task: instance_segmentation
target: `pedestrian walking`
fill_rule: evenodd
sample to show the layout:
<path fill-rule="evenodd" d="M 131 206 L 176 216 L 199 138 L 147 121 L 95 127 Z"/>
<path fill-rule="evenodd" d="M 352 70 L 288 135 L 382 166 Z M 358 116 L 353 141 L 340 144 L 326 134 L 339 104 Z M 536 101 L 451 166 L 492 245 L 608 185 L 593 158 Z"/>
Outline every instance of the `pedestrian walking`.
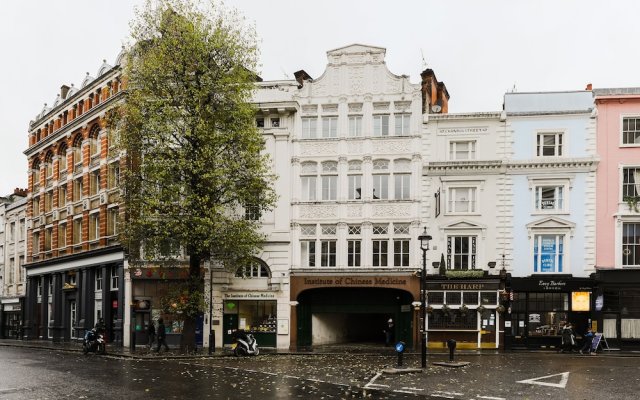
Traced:
<path fill-rule="evenodd" d="M 162 318 L 158 318 L 157 339 L 157 347 L 156 352 L 159 352 L 161 347 L 164 346 L 165 350 L 169 352 L 169 348 L 166 342 L 166 328 L 165 326 Z"/>
<path fill-rule="evenodd" d="M 583 338 L 583 345 L 579 351 L 581 355 L 586 350 L 587 354 L 591 354 L 591 349 L 593 341 L 594 335 L 592 329 L 588 329 Z"/>
<path fill-rule="evenodd" d="M 148 346 L 149 350 L 151 350 L 154 342 L 155 342 L 156 331 L 154 322 L 151 320 L 148 325 L 147 329 L 148 339 Z"/>
<path fill-rule="evenodd" d="M 387 326 L 385 330 L 382 331 L 385 333 L 385 346 L 389 346 L 393 344 L 394 338 L 394 332 L 395 334 L 394 323 L 391 317 L 387 322 Z"/>
<path fill-rule="evenodd" d="M 571 353 L 575 344 L 575 334 L 572 327 L 571 323 L 566 323 L 562 330 L 561 336 L 562 338 L 562 353 L 568 352 Z"/>

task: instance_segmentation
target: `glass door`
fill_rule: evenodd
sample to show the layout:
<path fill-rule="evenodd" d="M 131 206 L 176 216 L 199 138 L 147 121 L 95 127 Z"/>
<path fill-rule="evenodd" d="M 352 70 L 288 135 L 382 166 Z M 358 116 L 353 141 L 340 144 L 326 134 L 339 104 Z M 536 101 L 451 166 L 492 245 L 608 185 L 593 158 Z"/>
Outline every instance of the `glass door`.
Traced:
<path fill-rule="evenodd" d="M 69 320 L 70 338 L 72 339 L 76 339 L 76 334 L 74 326 L 75 326 L 76 316 L 76 302 L 74 301 L 70 301 L 69 305 L 69 309 L 70 321 Z"/>

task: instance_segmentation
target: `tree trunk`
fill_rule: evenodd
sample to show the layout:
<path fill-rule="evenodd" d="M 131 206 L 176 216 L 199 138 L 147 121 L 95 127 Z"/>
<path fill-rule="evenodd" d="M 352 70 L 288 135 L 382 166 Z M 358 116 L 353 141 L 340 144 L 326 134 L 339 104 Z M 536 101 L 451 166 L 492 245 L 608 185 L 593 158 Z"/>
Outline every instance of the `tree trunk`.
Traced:
<path fill-rule="evenodd" d="M 197 315 L 186 315 L 184 321 L 180 349 L 181 353 L 192 353 L 197 350 L 196 343 L 196 339 L 195 335 L 196 331 Z M 203 284 L 200 267 L 201 257 L 198 255 L 190 255 L 189 272 L 189 281 L 192 286 L 189 291 L 192 293 L 200 293 L 201 284 Z"/>

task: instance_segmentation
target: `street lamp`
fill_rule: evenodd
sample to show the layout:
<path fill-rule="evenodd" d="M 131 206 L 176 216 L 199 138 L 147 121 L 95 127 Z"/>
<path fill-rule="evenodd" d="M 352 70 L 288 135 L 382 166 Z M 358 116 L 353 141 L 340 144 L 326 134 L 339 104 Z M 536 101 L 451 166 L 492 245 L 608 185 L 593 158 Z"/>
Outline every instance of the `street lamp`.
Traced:
<path fill-rule="evenodd" d="M 427 234 L 427 229 L 425 226 L 422 234 L 417 237 L 420 242 L 420 247 L 422 251 L 422 271 L 420 281 L 421 318 L 422 316 L 421 333 L 422 340 L 421 349 L 421 364 L 422 368 L 426 368 L 426 355 L 427 341 L 426 318 L 426 277 L 427 273 L 426 268 L 426 254 L 429 249 L 429 241 L 433 238 Z"/>

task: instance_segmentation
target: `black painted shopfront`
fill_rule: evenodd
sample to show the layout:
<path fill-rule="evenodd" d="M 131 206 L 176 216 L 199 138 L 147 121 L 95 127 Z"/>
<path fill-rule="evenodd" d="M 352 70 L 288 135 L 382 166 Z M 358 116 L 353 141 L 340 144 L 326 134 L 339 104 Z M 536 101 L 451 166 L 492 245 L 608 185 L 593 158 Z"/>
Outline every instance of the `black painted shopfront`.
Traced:
<path fill-rule="evenodd" d="M 591 325 L 591 313 L 594 301 L 593 290 L 593 280 L 589 278 L 577 278 L 565 275 L 551 276 L 546 275 L 541 277 L 511 278 L 511 287 L 508 287 L 510 301 L 508 305 L 505 326 L 505 349 L 532 348 L 558 348 L 561 344 L 561 330 L 565 323 L 571 323 L 579 339 Z"/>

